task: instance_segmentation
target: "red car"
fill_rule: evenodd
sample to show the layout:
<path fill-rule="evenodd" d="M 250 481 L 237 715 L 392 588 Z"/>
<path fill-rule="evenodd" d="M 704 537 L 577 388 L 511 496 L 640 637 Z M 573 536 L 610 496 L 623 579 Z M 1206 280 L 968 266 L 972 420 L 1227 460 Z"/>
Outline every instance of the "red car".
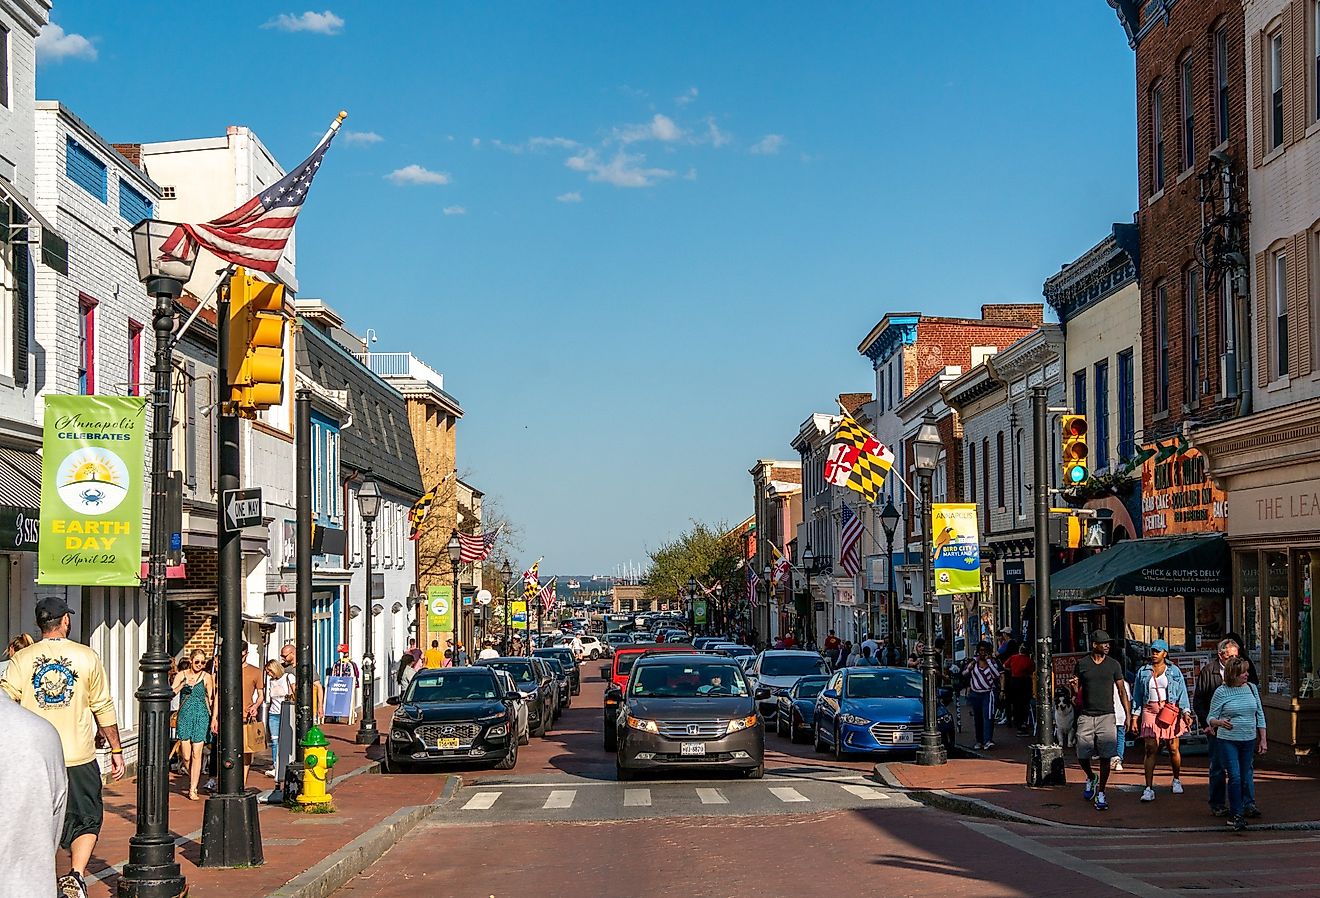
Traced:
<path fill-rule="evenodd" d="M 658 645 L 640 645 L 633 647 L 616 648 L 609 674 L 610 685 L 621 691 L 625 688 L 633 666 L 637 659 L 646 655 L 666 653 L 692 653 L 696 651 L 692 645 L 671 643 Z M 609 696 L 610 688 L 607 686 L 603 709 L 604 731 L 603 747 L 607 751 L 616 751 L 617 745 L 616 720 L 619 702 Z"/>

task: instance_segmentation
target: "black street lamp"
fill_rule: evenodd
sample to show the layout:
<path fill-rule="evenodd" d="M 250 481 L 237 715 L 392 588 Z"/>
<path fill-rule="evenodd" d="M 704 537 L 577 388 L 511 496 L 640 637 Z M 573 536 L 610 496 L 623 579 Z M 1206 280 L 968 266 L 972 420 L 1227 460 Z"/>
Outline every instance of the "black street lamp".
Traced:
<path fill-rule="evenodd" d="M 772 644 L 769 633 L 772 616 L 774 612 L 772 606 L 775 594 L 774 585 L 771 578 L 773 573 L 771 566 L 767 563 L 763 569 L 763 580 L 766 591 L 766 604 L 767 610 L 766 614 L 767 626 L 767 631 L 761 635 L 767 646 Z"/>
<path fill-rule="evenodd" d="M 923 726 L 916 760 L 919 765 L 928 766 L 941 765 L 947 763 L 947 754 L 936 725 L 937 709 L 937 666 L 934 642 L 934 607 L 935 601 L 931 535 L 932 519 L 932 481 L 943 446 L 938 430 L 936 417 L 928 409 L 913 443 L 914 466 L 920 482 L 922 524 L 921 529 L 923 568 L 923 633 L 922 672 Z"/>
<path fill-rule="evenodd" d="M 900 515 L 890 496 L 880 515 L 882 527 L 886 536 L 888 559 L 888 593 L 887 614 L 889 622 L 889 638 L 894 639 L 899 630 L 899 614 L 894 566 L 894 540 Z M 904 647 L 900 642 L 895 645 L 901 651 Z"/>
<path fill-rule="evenodd" d="M 452 666 L 459 667 L 459 637 L 461 598 L 459 579 L 459 570 L 461 558 L 461 542 L 456 529 L 453 529 L 446 547 L 451 562 L 453 589 L 451 604 L 452 631 L 451 662 Z"/>
<path fill-rule="evenodd" d="M 357 744 L 374 745 L 379 739 L 375 718 L 374 635 L 373 621 L 375 617 L 373 601 L 374 561 L 373 555 L 374 523 L 381 507 L 381 493 L 369 470 L 357 492 L 356 499 L 360 516 L 364 525 L 366 564 L 366 582 L 364 607 L 367 612 L 364 620 L 365 642 L 362 666 L 363 687 L 362 714 L 355 740 Z"/>
<path fill-rule="evenodd" d="M 807 598 L 808 615 L 804 623 L 804 637 L 808 644 L 814 644 L 815 628 L 815 604 L 811 589 L 811 576 L 816 560 L 809 541 L 802 556 L 802 568 L 804 573 Z"/>
<path fill-rule="evenodd" d="M 500 654 L 507 655 L 511 654 L 512 648 L 511 621 L 511 604 L 509 589 L 513 576 L 513 572 L 507 557 L 500 568 L 500 576 L 503 584 L 504 606 L 504 644 Z"/>
<path fill-rule="evenodd" d="M 138 275 L 155 301 L 153 316 L 155 351 L 153 366 L 150 560 L 147 581 L 147 645 L 138 665 L 143 678 L 137 692 L 141 725 L 138 753 L 136 833 L 129 840 L 129 858 L 117 888 L 120 898 L 140 898 L 183 895 L 188 889 L 175 856 L 175 840 L 169 828 L 169 714 L 173 692 L 168 676 L 170 661 L 166 641 L 167 554 L 169 542 L 168 482 L 171 452 L 172 335 L 174 327 L 174 303 L 191 277 L 197 254 L 186 261 L 165 249 L 178 229 L 177 224 L 147 219 L 133 228 L 132 235 Z"/>

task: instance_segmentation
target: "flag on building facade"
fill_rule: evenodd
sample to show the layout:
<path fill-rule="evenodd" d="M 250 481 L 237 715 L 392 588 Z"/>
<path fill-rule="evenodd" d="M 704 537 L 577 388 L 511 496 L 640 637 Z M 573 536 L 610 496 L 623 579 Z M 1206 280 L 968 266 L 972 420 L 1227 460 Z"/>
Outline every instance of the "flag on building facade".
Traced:
<path fill-rule="evenodd" d="M 791 569 L 791 565 L 787 558 L 783 554 L 773 543 L 770 543 L 772 556 L 771 575 L 771 582 L 777 584 L 787 582 Z"/>
<path fill-rule="evenodd" d="M 539 564 L 541 559 L 539 558 L 528 570 L 523 573 L 524 591 L 524 600 L 530 603 L 537 596 L 539 588 Z"/>
<path fill-rule="evenodd" d="M 180 224 L 161 247 L 161 251 L 182 261 L 193 261 L 200 246 L 225 261 L 267 273 L 275 272 L 284 249 L 293 233 L 295 223 L 312 181 L 346 114 L 342 111 L 309 157 L 278 181 L 263 190 L 232 212 L 202 224 Z"/>
<path fill-rule="evenodd" d="M 556 602 L 557 596 L 557 577 L 554 577 L 537 592 L 537 598 L 540 602 L 544 611 L 548 613 Z"/>
<path fill-rule="evenodd" d="M 428 491 L 414 503 L 409 512 L 409 532 L 408 539 L 415 541 L 420 537 L 420 529 L 427 517 L 441 485 L 437 483 L 437 486 Z"/>
<path fill-rule="evenodd" d="M 848 576 L 855 577 L 861 572 L 860 542 L 863 529 L 861 518 L 847 505 L 843 503 L 840 517 L 839 564 Z"/>
<path fill-rule="evenodd" d="M 753 565 L 747 564 L 747 582 L 748 598 L 749 604 L 754 607 L 758 605 L 758 593 L 761 580 L 759 576 L 756 572 Z"/>
<path fill-rule="evenodd" d="M 458 533 L 461 547 L 460 560 L 464 563 L 473 563 L 483 561 L 488 557 L 494 546 L 500 531 L 500 527 L 489 533 L 476 534 Z"/>
<path fill-rule="evenodd" d="M 894 453 L 880 442 L 849 415 L 845 414 L 836 432 L 825 463 L 824 478 L 831 484 L 850 488 L 862 495 L 868 502 L 875 502 L 895 459 Z"/>

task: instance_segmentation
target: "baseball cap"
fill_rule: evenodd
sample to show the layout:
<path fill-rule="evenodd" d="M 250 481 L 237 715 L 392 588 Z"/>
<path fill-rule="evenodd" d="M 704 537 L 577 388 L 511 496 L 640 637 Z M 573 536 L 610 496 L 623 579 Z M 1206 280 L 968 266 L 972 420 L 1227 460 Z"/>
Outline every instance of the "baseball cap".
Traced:
<path fill-rule="evenodd" d="M 1153 641 L 1150 645 L 1151 651 L 1158 651 L 1169 652 L 1169 644 L 1163 639 L 1158 639 Z"/>
<path fill-rule="evenodd" d="M 349 654 L 349 645 L 345 643 L 346 644 L 339 644 L 337 647 L 337 651 L 342 654 Z"/>
<path fill-rule="evenodd" d="M 1006 626 L 1005 627 L 1001 627 L 998 633 L 1002 635 L 1011 635 L 1012 631 L 1010 627 Z"/>
<path fill-rule="evenodd" d="M 1103 630 L 1096 630 L 1091 633 L 1091 644 L 1093 645 L 1110 643 L 1111 639 L 1108 633 Z"/>
<path fill-rule="evenodd" d="M 63 597 L 51 595 L 43 598 L 35 604 L 35 613 L 38 619 L 57 620 L 65 615 L 74 613 Z"/>

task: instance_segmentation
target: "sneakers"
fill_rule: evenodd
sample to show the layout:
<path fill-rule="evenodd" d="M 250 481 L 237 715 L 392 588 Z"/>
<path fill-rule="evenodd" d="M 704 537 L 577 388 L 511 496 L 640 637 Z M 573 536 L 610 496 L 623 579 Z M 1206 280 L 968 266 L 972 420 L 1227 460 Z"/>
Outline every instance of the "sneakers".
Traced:
<path fill-rule="evenodd" d="M 1174 778 L 1172 781 L 1171 793 L 1176 795 L 1185 793 L 1182 785 L 1180 779 Z"/>
<path fill-rule="evenodd" d="M 1146 787 L 1142 793 L 1140 800 L 1143 802 L 1150 802 L 1155 800 L 1155 790 L 1151 787 Z"/>
<path fill-rule="evenodd" d="M 1084 800 L 1088 801 L 1092 801 L 1096 795 L 1098 784 L 1098 777 L 1088 777 L 1083 794 Z"/>
<path fill-rule="evenodd" d="M 59 898 L 87 898 L 87 892 L 85 883 L 81 875 L 74 871 L 70 872 L 58 880 Z"/>
<path fill-rule="evenodd" d="M 1212 806 L 1210 810 L 1212 815 L 1221 818 L 1229 816 L 1229 808 Z"/>
<path fill-rule="evenodd" d="M 1247 826 L 1246 820 L 1242 817 L 1232 817 L 1227 821 L 1227 825 L 1233 830 L 1239 832 L 1245 830 Z"/>
<path fill-rule="evenodd" d="M 215 792 L 217 788 L 217 782 L 215 778 L 209 778 L 204 787 L 208 792 Z"/>
<path fill-rule="evenodd" d="M 983 744 L 979 742 L 974 744 L 973 749 L 978 751 L 983 749 Z"/>
<path fill-rule="evenodd" d="M 273 768 L 263 771 L 263 773 L 266 777 L 273 779 L 276 777 L 276 771 Z"/>
<path fill-rule="evenodd" d="M 1122 757 L 1114 757 L 1111 761 L 1111 771 L 1116 772 L 1123 772 Z"/>
<path fill-rule="evenodd" d="M 988 750 L 994 748 L 995 744 L 993 741 L 989 741 L 983 744 L 983 749 Z"/>
<path fill-rule="evenodd" d="M 1244 810 L 1244 816 L 1247 818 L 1260 818 L 1262 814 L 1258 807 L 1253 804 L 1249 804 Z"/>
<path fill-rule="evenodd" d="M 1094 805 L 1096 810 L 1101 811 L 1108 811 L 1108 806 L 1104 792 L 1097 792 L 1095 796 Z"/>

